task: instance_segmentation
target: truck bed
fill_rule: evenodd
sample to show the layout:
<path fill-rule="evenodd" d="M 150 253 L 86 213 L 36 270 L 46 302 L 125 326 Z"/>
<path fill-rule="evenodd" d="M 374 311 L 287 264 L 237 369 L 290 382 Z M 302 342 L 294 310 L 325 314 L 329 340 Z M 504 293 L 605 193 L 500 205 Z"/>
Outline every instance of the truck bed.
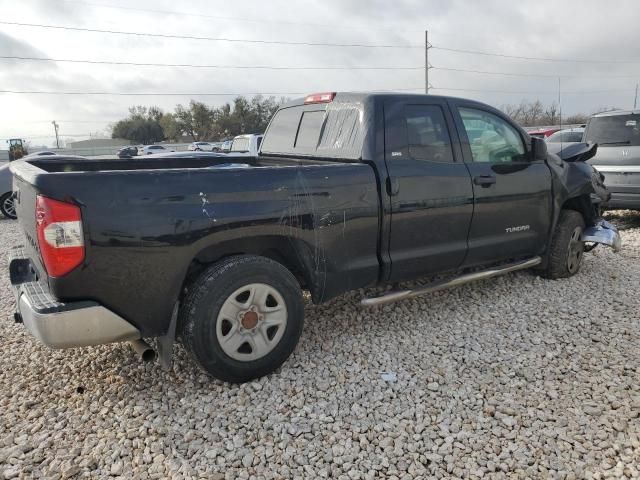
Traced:
<path fill-rule="evenodd" d="M 180 153 L 176 154 L 165 154 L 121 159 L 116 157 L 110 158 L 91 159 L 71 156 L 67 157 L 46 158 L 46 157 L 28 160 L 28 163 L 46 172 L 52 173 L 63 172 L 133 171 L 144 170 L 167 170 L 205 168 L 213 168 L 230 164 L 247 164 L 251 167 L 255 167 L 303 165 L 315 165 L 331 163 L 344 163 L 349 161 L 338 159 L 321 159 L 268 156 L 251 157 L 239 155 L 225 154 L 186 155 Z"/>
<path fill-rule="evenodd" d="M 98 302 L 129 321 L 146 336 L 162 335 L 168 327 L 171 312 L 187 276 L 196 273 L 198 267 L 222 257 L 248 251 L 267 256 L 284 250 L 287 254 L 278 261 L 293 263 L 289 268 L 306 276 L 300 279 L 311 292 L 315 301 L 323 301 L 344 291 L 376 283 L 379 275 L 378 257 L 380 202 L 374 169 L 366 163 L 275 157 L 236 157 L 232 155 L 185 157 L 167 155 L 149 158 L 88 160 L 76 157 L 32 159 L 12 165 L 19 221 L 26 238 L 25 248 L 41 281 L 46 283 L 54 297 L 62 301 L 92 300 Z M 82 265 L 60 279 L 48 277 L 39 255 L 36 237 L 35 203 L 37 194 L 80 206 L 85 240 L 85 259 Z M 215 168 L 228 163 L 250 164 L 240 168 Z"/>

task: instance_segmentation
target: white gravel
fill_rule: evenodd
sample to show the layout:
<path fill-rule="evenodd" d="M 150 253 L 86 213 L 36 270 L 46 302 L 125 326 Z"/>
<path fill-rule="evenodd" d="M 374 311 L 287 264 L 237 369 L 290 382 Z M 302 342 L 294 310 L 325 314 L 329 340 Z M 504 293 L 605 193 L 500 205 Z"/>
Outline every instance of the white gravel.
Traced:
<path fill-rule="evenodd" d="M 140 364 L 126 344 L 55 352 L 40 345 L 9 318 L 15 308 L 3 261 L 0 285 L 0 308 L 4 322 L 0 331 L 0 470 L 5 478 L 119 477 L 124 478 L 338 478 L 342 479 L 377 478 L 640 478 L 640 214 L 615 212 L 612 217 L 623 224 L 624 251 L 617 255 L 600 248 L 587 256 L 581 273 L 572 279 L 546 282 L 527 271 L 377 309 L 363 310 L 356 305 L 364 292 L 349 293 L 324 306 L 308 305 L 306 327 L 297 351 L 277 374 L 240 386 L 225 385 L 202 375 L 179 348 L 175 369 L 167 374 L 156 365 Z M 0 244 L 4 249 L 18 241 L 17 223 L 4 219 L 0 221 Z"/>

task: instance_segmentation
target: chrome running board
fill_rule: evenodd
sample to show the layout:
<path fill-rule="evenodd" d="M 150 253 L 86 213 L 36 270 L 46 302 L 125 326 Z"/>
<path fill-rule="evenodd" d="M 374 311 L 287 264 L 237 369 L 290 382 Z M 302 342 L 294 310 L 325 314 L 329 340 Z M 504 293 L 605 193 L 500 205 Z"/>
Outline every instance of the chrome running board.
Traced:
<path fill-rule="evenodd" d="M 360 301 L 362 306 L 376 306 L 415 297 L 429 293 L 447 289 L 475 281 L 494 277 L 515 271 L 533 267 L 541 263 L 541 257 L 535 257 L 526 260 L 508 264 L 486 270 L 466 274 L 452 279 L 434 282 L 417 288 L 412 290 L 394 291 L 379 297 L 366 298 Z"/>

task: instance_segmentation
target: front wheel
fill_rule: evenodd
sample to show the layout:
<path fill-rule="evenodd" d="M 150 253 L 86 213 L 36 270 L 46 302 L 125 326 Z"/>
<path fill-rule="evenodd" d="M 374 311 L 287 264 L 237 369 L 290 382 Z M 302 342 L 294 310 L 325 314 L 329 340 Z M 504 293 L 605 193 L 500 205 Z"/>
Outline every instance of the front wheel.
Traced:
<path fill-rule="evenodd" d="M 301 291 L 296 278 L 282 265 L 272 260 L 262 257 L 246 255 L 231 257 L 209 267 L 192 285 L 180 313 L 180 333 L 183 344 L 197 363 L 207 372 L 218 379 L 234 383 L 241 383 L 272 373 L 290 356 L 298 342 L 303 326 L 304 310 Z"/>
<path fill-rule="evenodd" d="M 15 206 L 15 200 L 12 192 L 8 192 L 0 197 L 0 212 L 6 217 L 12 219 L 16 219 L 17 217 Z"/>
<path fill-rule="evenodd" d="M 541 272 L 543 277 L 552 279 L 565 278 L 575 275 L 579 270 L 582 262 L 584 250 L 584 242 L 582 242 L 581 237 L 585 227 L 585 223 L 581 214 L 572 210 L 561 210 L 559 218 L 551 242 L 547 268 Z"/>

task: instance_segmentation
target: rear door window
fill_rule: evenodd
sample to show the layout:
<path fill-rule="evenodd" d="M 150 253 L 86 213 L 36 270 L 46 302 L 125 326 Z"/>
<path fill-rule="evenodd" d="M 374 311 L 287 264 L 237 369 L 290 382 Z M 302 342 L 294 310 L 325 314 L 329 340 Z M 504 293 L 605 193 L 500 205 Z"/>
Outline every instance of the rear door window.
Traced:
<path fill-rule="evenodd" d="M 414 159 L 419 160 L 443 162 L 453 162 L 453 154 L 449 132 L 446 123 L 441 107 L 434 105 L 407 105 L 405 108 L 405 115 L 407 130 L 409 156 Z"/>

